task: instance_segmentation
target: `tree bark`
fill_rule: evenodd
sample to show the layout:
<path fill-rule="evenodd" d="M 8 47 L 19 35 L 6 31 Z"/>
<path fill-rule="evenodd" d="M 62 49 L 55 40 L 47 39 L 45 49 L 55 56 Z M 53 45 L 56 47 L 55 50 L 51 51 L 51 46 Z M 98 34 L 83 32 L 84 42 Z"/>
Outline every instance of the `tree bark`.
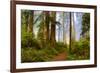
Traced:
<path fill-rule="evenodd" d="M 55 38 L 55 29 L 56 23 L 55 25 L 56 17 L 56 12 L 51 12 L 51 37 L 50 38 L 53 46 L 54 46 L 56 41 Z"/>
<path fill-rule="evenodd" d="M 28 30 L 26 30 L 30 33 L 33 33 L 33 20 L 34 12 L 32 11 L 29 12 L 28 23 Z"/>
<path fill-rule="evenodd" d="M 50 22 L 49 17 L 49 11 L 45 11 L 45 20 L 46 32 L 46 39 L 48 42 L 49 38 L 49 32 L 50 34 L 49 29 L 49 20 Z"/>

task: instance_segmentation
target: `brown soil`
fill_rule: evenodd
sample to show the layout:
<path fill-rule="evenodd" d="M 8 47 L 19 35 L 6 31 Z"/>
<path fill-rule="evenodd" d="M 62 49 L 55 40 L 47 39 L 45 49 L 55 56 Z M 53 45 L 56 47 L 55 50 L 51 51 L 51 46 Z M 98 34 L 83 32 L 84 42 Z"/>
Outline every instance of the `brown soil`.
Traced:
<path fill-rule="evenodd" d="M 67 53 L 65 52 L 63 52 L 59 54 L 53 58 L 53 61 L 62 61 L 66 60 Z"/>

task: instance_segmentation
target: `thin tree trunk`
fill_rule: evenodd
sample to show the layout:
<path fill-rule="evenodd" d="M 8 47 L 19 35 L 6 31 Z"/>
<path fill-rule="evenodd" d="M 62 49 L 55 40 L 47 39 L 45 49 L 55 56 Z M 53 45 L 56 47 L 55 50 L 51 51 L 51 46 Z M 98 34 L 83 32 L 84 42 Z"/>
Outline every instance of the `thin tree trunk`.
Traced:
<path fill-rule="evenodd" d="M 69 43 L 70 41 L 69 47 L 69 51 L 71 54 L 71 45 L 72 47 L 71 40 L 71 35 L 72 37 L 71 32 L 71 28 L 72 30 L 71 23 L 71 12 L 69 12 L 70 20 L 70 38 Z"/>
<path fill-rule="evenodd" d="M 59 24 L 58 29 L 58 42 L 62 41 L 60 40 L 61 30 L 61 26 Z"/>
<path fill-rule="evenodd" d="M 63 16 L 62 24 L 63 26 L 63 41 L 65 45 L 66 43 L 66 34 L 64 21 L 64 11 L 62 16 Z"/>

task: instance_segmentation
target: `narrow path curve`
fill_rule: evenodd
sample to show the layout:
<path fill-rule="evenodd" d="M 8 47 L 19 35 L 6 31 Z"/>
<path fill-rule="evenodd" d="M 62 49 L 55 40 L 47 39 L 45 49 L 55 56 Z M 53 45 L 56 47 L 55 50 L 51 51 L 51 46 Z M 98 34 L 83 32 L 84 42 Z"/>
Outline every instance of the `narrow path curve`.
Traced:
<path fill-rule="evenodd" d="M 67 53 L 65 52 L 63 52 L 59 54 L 53 58 L 53 61 L 62 61 L 66 60 L 67 56 Z"/>

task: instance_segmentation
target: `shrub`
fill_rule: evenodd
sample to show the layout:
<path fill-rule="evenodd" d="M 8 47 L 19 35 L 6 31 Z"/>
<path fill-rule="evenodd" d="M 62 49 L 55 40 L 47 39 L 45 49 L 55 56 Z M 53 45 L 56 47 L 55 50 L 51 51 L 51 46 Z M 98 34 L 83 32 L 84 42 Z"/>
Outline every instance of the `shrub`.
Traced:
<path fill-rule="evenodd" d="M 26 48 L 27 47 L 28 48 L 33 47 L 39 49 L 41 48 L 41 44 L 38 40 L 34 38 L 33 34 L 31 33 L 25 32 L 27 33 L 23 33 L 22 35 L 21 42 L 21 46 L 22 48 Z"/>
<path fill-rule="evenodd" d="M 47 54 L 43 51 L 42 50 L 34 52 L 34 55 L 32 60 L 34 61 L 32 62 L 42 62 L 47 61 L 51 58 L 48 58 Z"/>
<path fill-rule="evenodd" d="M 27 48 L 23 49 L 22 47 L 21 52 L 21 62 L 32 62 L 32 60 L 33 50 L 31 48 Z"/>
<path fill-rule="evenodd" d="M 30 48 L 22 48 L 21 57 L 22 62 L 40 62 L 51 61 L 54 57 L 55 56 L 60 53 L 63 52 L 64 52 L 65 49 L 61 47 L 64 47 L 62 45 L 58 46 L 55 47 L 57 48 L 53 48 L 49 46 L 51 45 L 46 45 L 45 47 L 38 50 L 38 49 L 32 47 Z"/>
<path fill-rule="evenodd" d="M 29 48 L 23 49 L 22 47 L 21 56 L 21 61 L 24 62 L 39 62 L 50 61 L 50 60 L 52 56 L 50 58 L 50 52 L 48 55 L 48 51 L 47 53 L 44 49 L 40 50 Z"/>
<path fill-rule="evenodd" d="M 62 52 L 65 52 L 67 48 L 67 45 L 65 45 L 62 43 L 56 43 L 54 48 L 53 46 L 52 48 L 51 43 L 52 42 L 47 41 L 46 40 L 45 45 L 42 45 L 40 40 L 35 39 L 30 35 L 27 34 L 23 36 L 24 38 L 22 40 L 22 45 L 21 58 L 22 62 L 38 62 L 51 61 L 54 57 L 55 56 Z M 26 43 L 32 43 L 30 45 Z"/>
<path fill-rule="evenodd" d="M 59 52 L 68 51 L 68 48 L 66 44 L 59 42 L 57 42 L 56 45 L 55 49 Z"/>
<path fill-rule="evenodd" d="M 89 59 L 90 57 L 90 43 L 88 39 L 81 39 L 80 41 L 76 42 L 75 41 L 72 45 L 72 46 L 71 50 L 72 49 L 70 54 L 69 52 L 68 59 L 70 60 L 74 60 L 72 59 L 76 60 L 85 59 Z"/>
<path fill-rule="evenodd" d="M 32 45 L 33 37 L 32 33 L 24 32 L 21 36 L 21 41 L 22 49 L 24 47 L 28 47 Z"/>

